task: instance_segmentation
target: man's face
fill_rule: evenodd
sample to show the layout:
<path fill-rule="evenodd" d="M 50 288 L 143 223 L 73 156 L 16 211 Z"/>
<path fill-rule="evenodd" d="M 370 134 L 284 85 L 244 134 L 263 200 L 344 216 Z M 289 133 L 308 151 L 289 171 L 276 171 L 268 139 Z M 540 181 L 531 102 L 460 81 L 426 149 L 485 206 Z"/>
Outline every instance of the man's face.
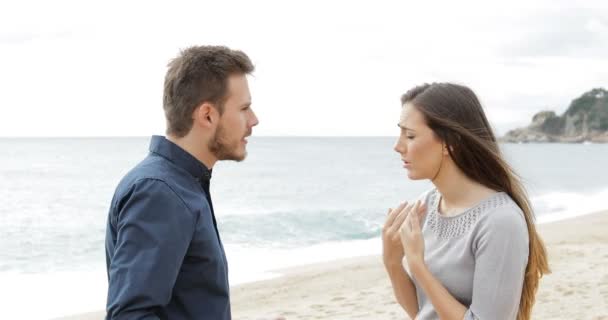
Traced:
<path fill-rule="evenodd" d="M 220 118 L 218 126 L 209 144 L 210 151 L 215 155 L 218 160 L 230 160 L 241 161 L 245 159 L 247 153 L 246 151 L 247 137 L 252 134 L 252 128 L 258 124 L 258 120 L 251 107 L 251 97 L 246 76 L 244 75 L 233 75 L 228 78 L 228 97 L 224 105 L 224 111 Z"/>

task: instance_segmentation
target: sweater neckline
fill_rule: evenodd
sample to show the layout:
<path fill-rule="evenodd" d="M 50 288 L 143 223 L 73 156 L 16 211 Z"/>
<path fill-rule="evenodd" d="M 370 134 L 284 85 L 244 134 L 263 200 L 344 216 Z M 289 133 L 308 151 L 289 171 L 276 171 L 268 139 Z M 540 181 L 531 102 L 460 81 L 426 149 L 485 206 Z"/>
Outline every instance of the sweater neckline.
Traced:
<path fill-rule="evenodd" d="M 506 193 L 502 191 L 494 193 L 487 197 L 481 200 L 474 205 L 455 215 L 447 216 L 443 215 L 439 210 L 439 204 L 442 196 L 436 188 L 434 194 L 433 200 L 432 209 L 437 216 L 441 219 L 449 220 L 458 218 L 463 216 L 495 198 L 501 195 Z"/>

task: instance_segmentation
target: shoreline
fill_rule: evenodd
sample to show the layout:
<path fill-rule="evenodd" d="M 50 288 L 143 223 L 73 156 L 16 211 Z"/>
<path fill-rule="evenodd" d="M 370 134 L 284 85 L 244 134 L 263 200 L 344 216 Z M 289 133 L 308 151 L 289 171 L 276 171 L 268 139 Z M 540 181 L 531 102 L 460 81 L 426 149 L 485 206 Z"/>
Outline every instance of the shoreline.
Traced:
<path fill-rule="evenodd" d="M 231 288 L 231 300 L 234 319 L 271 319 L 282 315 L 286 320 L 296 319 L 405 319 L 406 315 L 395 301 L 389 279 L 385 272 L 380 255 L 342 259 L 276 270 L 280 277 L 236 285 Z M 608 256 L 608 209 L 568 219 L 538 224 L 537 228 L 547 247 L 552 273 L 542 278 L 532 319 L 608 319 L 608 270 L 605 266 Z M 62 320 L 99 320 L 104 318 L 103 311 L 58 318 Z"/>

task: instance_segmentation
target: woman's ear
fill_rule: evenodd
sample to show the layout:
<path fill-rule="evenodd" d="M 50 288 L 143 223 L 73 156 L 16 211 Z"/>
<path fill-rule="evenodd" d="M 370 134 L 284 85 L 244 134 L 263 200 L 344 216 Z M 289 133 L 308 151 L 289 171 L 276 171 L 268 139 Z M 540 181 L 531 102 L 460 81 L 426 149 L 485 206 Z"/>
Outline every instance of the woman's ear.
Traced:
<path fill-rule="evenodd" d="M 452 146 L 448 146 L 448 145 L 444 143 L 443 146 L 443 147 L 442 151 L 444 156 L 446 156 L 450 155 L 450 151 L 453 151 L 454 150 Z M 449 147 L 449 151 L 448 149 Z"/>
<path fill-rule="evenodd" d="M 461 142 L 461 138 L 460 134 L 456 133 L 454 137 L 454 135 L 447 135 L 442 141 L 442 149 L 443 155 L 448 156 L 452 153 L 454 152 L 454 143 L 458 144 L 459 143 Z"/>

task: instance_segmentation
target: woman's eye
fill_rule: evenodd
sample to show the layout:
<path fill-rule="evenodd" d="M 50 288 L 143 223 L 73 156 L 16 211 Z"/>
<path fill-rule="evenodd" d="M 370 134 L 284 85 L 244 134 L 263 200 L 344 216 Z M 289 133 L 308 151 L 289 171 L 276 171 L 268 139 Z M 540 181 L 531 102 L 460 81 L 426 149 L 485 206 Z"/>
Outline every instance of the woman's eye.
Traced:
<path fill-rule="evenodd" d="M 411 140 L 414 139 L 415 136 L 406 136 L 408 140 L 409 139 Z"/>

